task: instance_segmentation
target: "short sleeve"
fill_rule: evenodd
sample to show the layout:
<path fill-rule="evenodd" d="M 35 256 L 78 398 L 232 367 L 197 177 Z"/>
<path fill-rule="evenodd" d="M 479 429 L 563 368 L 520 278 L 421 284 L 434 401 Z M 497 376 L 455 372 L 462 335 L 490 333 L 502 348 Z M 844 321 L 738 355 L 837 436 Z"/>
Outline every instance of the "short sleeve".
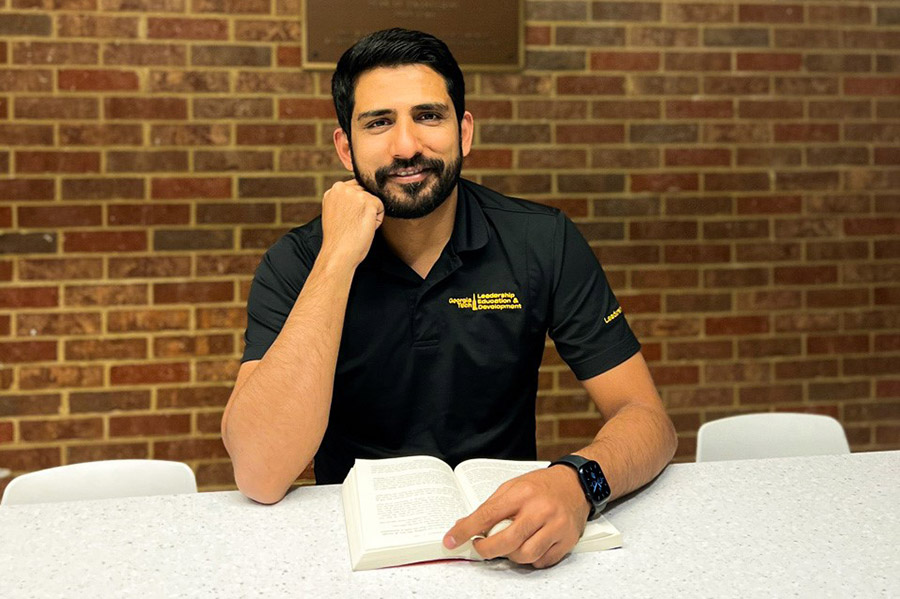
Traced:
<path fill-rule="evenodd" d="M 303 287 L 315 260 L 316 253 L 302 234 L 294 230 L 285 235 L 266 252 L 255 273 L 249 293 L 247 307 L 247 326 L 244 336 L 245 345 L 242 362 L 261 359 L 280 333 Z"/>
<path fill-rule="evenodd" d="M 558 352 L 580 380 L 585 380 L 613 368 L 638 352 L 641 346 L 629 326 L 618 302 L 594 253 L 573 222 L 560 212 L 557 218 L 554 240 L 554 267 L 549 334 L 554 341 Z"/>

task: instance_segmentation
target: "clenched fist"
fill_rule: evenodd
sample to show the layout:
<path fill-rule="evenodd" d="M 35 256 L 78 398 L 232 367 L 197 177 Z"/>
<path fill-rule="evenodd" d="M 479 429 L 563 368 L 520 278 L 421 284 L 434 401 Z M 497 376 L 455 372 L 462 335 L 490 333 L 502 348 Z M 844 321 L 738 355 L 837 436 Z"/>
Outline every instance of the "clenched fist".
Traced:
<path fill-rule="evenodd" d="M 322 252 L 330 257 L 350 261 L 354 268 L 364 259 L 370 248 L 375 232 L 382 223 L 384 215 L 384 206 L 378 198 L 364 190 L 356 180 L 337 182 L 324 194 L 322 212 L 323 242 Z"/>

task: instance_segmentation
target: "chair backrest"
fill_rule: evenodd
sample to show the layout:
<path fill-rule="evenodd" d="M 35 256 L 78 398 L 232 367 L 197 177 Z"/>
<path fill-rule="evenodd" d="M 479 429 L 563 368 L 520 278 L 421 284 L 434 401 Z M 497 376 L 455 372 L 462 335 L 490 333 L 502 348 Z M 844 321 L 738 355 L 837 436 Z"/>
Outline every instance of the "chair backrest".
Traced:
<path fill-rule="evenodd" d="M 723 418 L 703 424 L 698 431 L 696 454 L 696 461 L 701 462 L 760 458 L 842 454 L 851 453 L 848 442 L 840 422 L 828 416 L 800 413 L 756 413 Z"/>
<path fill-rule="evenodd" d="M 0 501 L 0 505 L 9 505 L 139 496 L 192 493 L 197 493 L 196 480 L 193 471 L 185 463 L 170 461 L 134 459 L 124 459 L 90 462 L 56 467 L 25 474 L 15 478 L 8 484 Z"/>

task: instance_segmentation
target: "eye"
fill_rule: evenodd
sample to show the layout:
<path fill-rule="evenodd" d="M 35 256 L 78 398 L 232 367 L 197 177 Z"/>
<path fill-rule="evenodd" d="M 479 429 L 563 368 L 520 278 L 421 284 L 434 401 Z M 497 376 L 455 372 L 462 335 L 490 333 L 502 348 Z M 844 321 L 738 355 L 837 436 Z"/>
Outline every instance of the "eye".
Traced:
<path fill-rule="evenodd" d="M 433 112 L 427 112 L 419 115 L 419 120 L 426 121 L 439 121 L 443 119 L 443 115 Z"/>
<path fill-rule="evenodd" d="M 390 124 L 390 121 L 387 119 L 381 118 L 372 121 L 366 124 L 365 129 L 372 129 L 386 126 Z"/>

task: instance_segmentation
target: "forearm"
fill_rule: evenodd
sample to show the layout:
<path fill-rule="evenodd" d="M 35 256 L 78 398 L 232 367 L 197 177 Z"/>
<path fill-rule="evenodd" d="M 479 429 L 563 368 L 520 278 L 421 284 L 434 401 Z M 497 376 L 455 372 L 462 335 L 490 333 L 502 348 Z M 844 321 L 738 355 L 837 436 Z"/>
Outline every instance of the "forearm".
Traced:
<path fill-rule="evenodd" d="M 673 457 L 677 446 L 677 438 L 671 421 L 663 410 L 641 404 L 623 406 L 600 430 L 591 444 L 575 453 L 597 461 L 601 466 L 610 485 L 612 499 L 618 498 L 642 486 L 654 478 Z"/>
<path fill-rule="evenodd" d="M 243 384 L 235 388 L 223 419 L 223 440 L 233 462 L 236 481 L 240 489 L 251 498 L 267 504 L 278 501 L 311 461 L 323 437 L 328 421 L 337 357 L 350 286 L 355 268 L 337 260 L 331 260 L 320 254 L 282 330 L 275 341 Z"/>

